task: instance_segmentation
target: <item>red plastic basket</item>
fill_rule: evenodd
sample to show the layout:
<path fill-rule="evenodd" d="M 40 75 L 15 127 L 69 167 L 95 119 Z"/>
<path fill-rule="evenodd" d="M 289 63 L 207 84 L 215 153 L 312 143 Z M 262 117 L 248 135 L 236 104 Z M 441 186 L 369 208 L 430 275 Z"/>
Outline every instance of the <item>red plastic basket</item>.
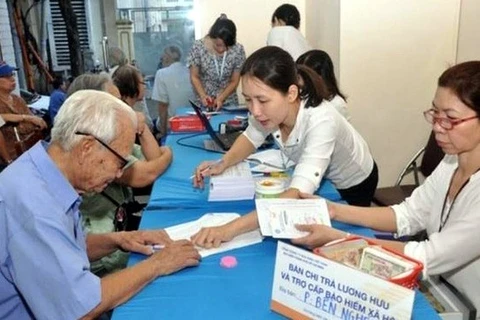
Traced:
<path fill-rule="evenodd" d="M 388 279 L 387 281 L 397 284 L 410 289 L 415 289 L 418 285 L 418 281 L 420 273 L 423 269 L 423 263 L 419 261 L 390 249 L 383 246 L 369 239 L 357 236 L 352 236 L 327 244 L 326 246 L 345 242 L 354 240 L 361 239 L 365 240 L 369 245 L 373 245 L 380 246 L 384 250 L 389 252 L 406 260 L 413 262 L 415 265 L 409 274 L 403 277 L 395 278 Z M 317 255 L 327 258 L 320 252 L 320 248 L 316 248 L 312 250 Z"/>
<path fill-rule="evenodd" d="M 197 115 L 183 115 L 179 116 L 175 116 L 169 119 L 170 128 L 172 132 L 200 132 L 205 131 L 205 127 L 200 119 Z"/>

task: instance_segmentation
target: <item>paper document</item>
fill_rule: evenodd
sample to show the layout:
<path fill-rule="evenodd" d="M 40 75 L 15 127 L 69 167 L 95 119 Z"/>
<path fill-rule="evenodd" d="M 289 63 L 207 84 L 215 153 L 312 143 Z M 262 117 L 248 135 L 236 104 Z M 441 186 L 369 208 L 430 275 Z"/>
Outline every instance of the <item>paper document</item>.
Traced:
<path fill-rule="evenodd" d="M 248 161 L 255 165 L 251 169 L 252 172 L 280 172 L 285 171 L 291 167 L 292 167 L 296 164 L 285 156 L 282 156 L 282 152 L 277 149 L 270 149 L 264 151 L 258 152 L 248 157 L 247 161 Z"/>
<path fill-rule="evenodd" d="M 236 213 L 208 213 L 196 220 L 189 222 L 166 228 L 165 230 L 172 240 L 180 240 L 185 239 L 190 240 L 191 236 L 198 232 L 201 228 L 206 227 L 221 226 L 241 216 Z M 223 243 L 217 248 L 208 249 L 197 247 L 199 253 L 202 257 L 206 257 L 215 254 L 251 245 L 262 242 L 263 238 L 258 229 L 253 231 L 239 235 L 228 242 Z"/>
<path fill-rule="evenodd" d="M 295 224 L 319 224 L 331 226 L 330 218 L 325 199 L 256 199 L 256 204 L 257 214 L 261 232 L 263 236 L 271 236 L 275 238 L 282 238 L 289 239 L 301 237 L 308 234 L 300 231 L 295 228 Z"/>
<path fill-rule="evenodd" d="M 210 177 L 208 201 L 221 201 L 244 200 L 253 199 L 255 192 L 255 183 L 251 172 L 248 163 L 241 162 L 236 165 L 229 167 L 220 175 Z"/>

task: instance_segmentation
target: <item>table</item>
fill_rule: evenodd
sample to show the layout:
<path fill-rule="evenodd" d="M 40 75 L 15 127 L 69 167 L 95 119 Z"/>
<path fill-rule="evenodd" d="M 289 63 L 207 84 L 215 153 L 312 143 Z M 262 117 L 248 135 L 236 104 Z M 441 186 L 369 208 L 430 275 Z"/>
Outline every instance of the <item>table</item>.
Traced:
<path fill-rule="evenodd" d="M 270 310 L 270 302 L 277 241 L 271 238 L 267 238 L 261 243 L 231 251 L 226 254 L 237 256 L 238 266 L 232 269 L 221 268 L 219 264 L 220 259 L 224 254 L 215 255 L 204 258 L 198 267 L 185 269 L 172 275 L 156 279 L 129 301 L 114 310 L 112 320 L 144 319 L 284 319 L 284 317 Z M 176 142 L 186 135 L 170 135 L 167 139 L 167 144 L 173 148 L 174 160 L 170 168 L 155 182 L 149 203 L 142 217 L 140 229 L 159 229 L 194 220 L 206 213 L 221 212 L 235 212 L 241 214 L 249 213 L 254 207 L 254 200 L 227 202 L 207 202 L 207 191 L 194 190 L 189 178 L 195 166 L 203 160 L 216 159 L 222 155 L 180 146 Z M 413 319 L 440 319 L 422 294 L 417 292 L 414 304 Z M 365 228 L 334 222 L 333 226 L 348 232 L 372 237 L 372 231 Z M 320 194 L 334 201 L 338 201 L 340 197 L 331 184 L 326 180 L 320 189 Z M 201 146 L 208 135 L 199 135 L 190 139 L 189 144 Z M 146 258 L 138 254 L 130 254 L 129 267 Z M 220 115 L 213 118 L 214 127 L 226 119 L 229 115 Z"/>
<path fill-rule="evenodd" d="M 115 309 L 112 320 L 156 318 L 154 319 L 286 319 L 282 316 L 277 314 L 270 310 L 270 301 L 277 241 L 271 238 L 265 238 L 263 242 L 258 244 L 228 252 L 227 254 L 237 256 L 238 266 L 232 269 L 225 269 L 219 266 L 219 261 L 223 254 L 215 255 L 204 258 L 198 267 L 186 269 L 169 276 L 158 278 L 127 303 Z M 191 209 L 147 210 L 142 217 L 140 229 L 153 229 L 162 228 L 193 220 L 208 212 L 213 212 L 206 208 Z M 415 298 L 413 315 L 412 319 L 440 319 L 423 295 L 417 292 Z M 334 226 L 349 232 L 369 236 L 373 236 L 371 230 L 341 223 L 334 222 Z M 138 254 L 132 254 L 129 261 L 129 266 L 137 263 L 145 257 Z M 233 210 L 234 205 L 226 204 L 225 211 Z"/>

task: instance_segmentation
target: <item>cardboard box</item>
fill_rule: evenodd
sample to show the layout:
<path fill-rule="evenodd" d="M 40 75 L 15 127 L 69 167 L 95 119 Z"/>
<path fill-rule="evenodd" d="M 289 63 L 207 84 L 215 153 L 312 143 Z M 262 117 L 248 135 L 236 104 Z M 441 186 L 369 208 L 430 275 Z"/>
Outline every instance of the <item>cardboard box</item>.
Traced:
<path fill-rule="evenodd" d="M 197 115 L 184 115 L 180 116 L 175 116 L 169 119 L 170 127 L 171 132 L 198 132 L 205 131 L 205 127 Z"/>

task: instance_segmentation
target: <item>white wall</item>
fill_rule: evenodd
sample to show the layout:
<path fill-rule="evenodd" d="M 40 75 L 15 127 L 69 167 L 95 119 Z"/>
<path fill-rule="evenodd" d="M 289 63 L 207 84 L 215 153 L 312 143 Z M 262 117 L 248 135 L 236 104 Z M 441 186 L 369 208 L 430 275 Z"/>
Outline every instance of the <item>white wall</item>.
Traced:
<path fill-rule="evenodd" d="M 349 97 L 349 109 L 352 115 L 352 122 L 368 142 L 379 166 L 381 186 L 394 183 L 397 175 L 407 161 L 426 141 L 431 128 L 423 118 L 422 111 L 430 107 L 436 86 L 437 79 L 443 70 L 455 62 L 460 0 L 405 0 L 392 2 L 388 0 L 369 0 L 367 7 L 363 1 L 342 1 L 340 16 L 340 69 L 341 87 Z"/>
<path fill-rule="evenodd" d="M 337 80 L 340 80 L 339 66 L 340 58 L 340 1 L 324 0 L 306 0 L 306 8 L 305 18 L 306 30 L 305 35 L 307 40 L 313 48 L 326 51 L 332 59 L 337 78 Z"/>
<path fill-rule="evenodd" d="M 460 24 L 457 55 L 457 62 L 460 62 L 472 60 L 480 60 L 480 1 L 476 0 L 462 0 L 461 7 Z"/>

